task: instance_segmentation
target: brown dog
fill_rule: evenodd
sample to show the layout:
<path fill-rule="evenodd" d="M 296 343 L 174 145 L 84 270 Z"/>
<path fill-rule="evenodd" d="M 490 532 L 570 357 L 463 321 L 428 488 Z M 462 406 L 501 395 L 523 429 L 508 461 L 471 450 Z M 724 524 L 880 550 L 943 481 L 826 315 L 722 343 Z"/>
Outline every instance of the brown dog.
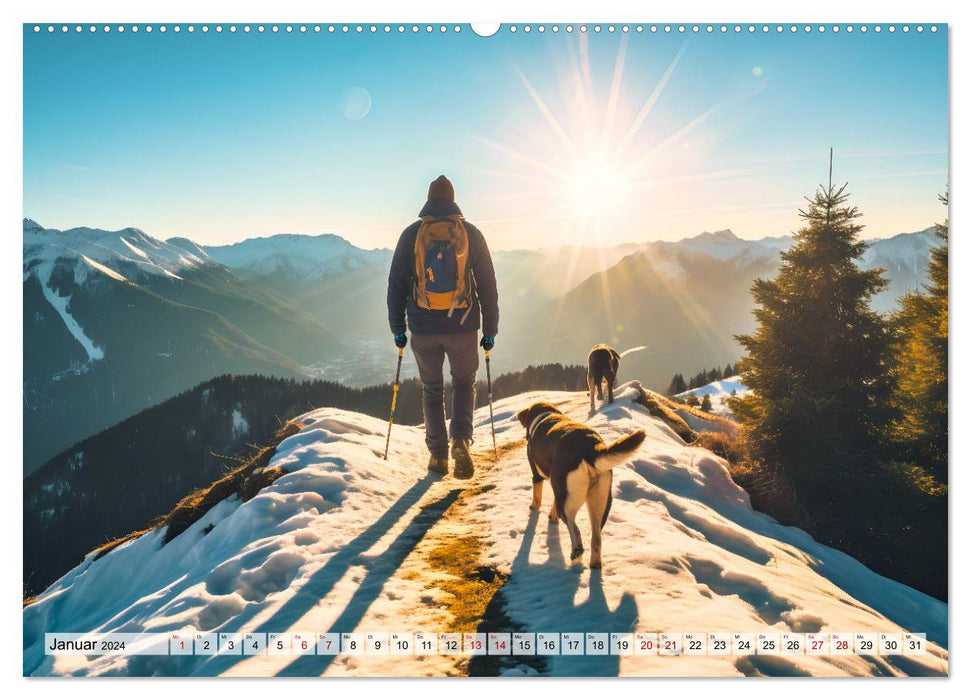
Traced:
<path fill-rule="evenodd" d="M 621 355 L 611 347 L 602 343 L 593 347 L 588 356 L 587 379 L 590 396 L 590 409 L 591 413 L 595 411 L 594 394 L 602 402 L 604 398 L 603 387 L 606 383 L 607 403 L 613 403 L 613 390 L 619 366 Z"/>
<path fill-rule="evenodd" d="M 591 523 L 592 536 L 590 568 L 601 568 L 601 532 L 609 514 L 611 503 L 612 469 L 628 460 L 645 440 L 645 431 L 639 430 L 608 445 L 593 429 L 570 420 L 551 403 L 539 402 L 517 413 L 517 418 L 527 430 L 527 455 L 533 478 L 533 496 L 530 508 L 537 511 L 541 507 L 543 483 L 548 478 L 551 482 L 554 495 L 554 504 L 550 512 L 550 521 L 556 522 L 558 514 L 566 521 L 571 540 L 571 561 L 577 561 L 583 554 L 583 546 L 575 519 L 580 507 L 586 502 Z"/>

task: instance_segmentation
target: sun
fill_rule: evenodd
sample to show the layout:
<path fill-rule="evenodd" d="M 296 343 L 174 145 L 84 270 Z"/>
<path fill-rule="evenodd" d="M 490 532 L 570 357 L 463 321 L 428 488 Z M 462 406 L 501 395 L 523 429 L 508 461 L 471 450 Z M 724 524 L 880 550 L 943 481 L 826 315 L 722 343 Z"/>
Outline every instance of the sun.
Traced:
<path fill-rule="evenodd" d="M 534 218 L 567 222 L 571 230 L 562 235 L 586 242 L 592 230 L 596 231 L 603 218 L 618 219 L 630 214 L 634 204 L 642 200 L 638 192 L 654 186 L 655 173 L 664 170 L 658 160 L 657 151 L 683 138 L 705 115 L 682 128 L 645 152 L 634 148 L 635 139 L 647 120 L 685 50 L 686 43 L 679 49 L 639 109 L 632 112 L 621 95 L 627 43 L 626 37 L 621 40 L 607 94 L 600 93 L 591 76 L 587 37 L 579 36 L 579 62 L 567 71 L 558 95 L 563 112 L 557 116 L 520 68 L 515 67 L 520 80 L 546 124 L 542 147 L 521 150 L 481 135 L 476 136 L 486 145 L 507 157 L 508 165 L 497 173 L 517 183 L 516 194 L 522 196 L 521 182 L 534 184 L 533 192 L 549 204 L 549 211 Z"/>
<path fill-rule="evenodd" d="M 579 218 L 594 218 L 618 215 L 625 204 L 627 192 L 632 188 L 621 165 L 602 154 L 593 154 L 576 159 L 566 177 L 564 194 L 567 204 L 573 215 Z"/>

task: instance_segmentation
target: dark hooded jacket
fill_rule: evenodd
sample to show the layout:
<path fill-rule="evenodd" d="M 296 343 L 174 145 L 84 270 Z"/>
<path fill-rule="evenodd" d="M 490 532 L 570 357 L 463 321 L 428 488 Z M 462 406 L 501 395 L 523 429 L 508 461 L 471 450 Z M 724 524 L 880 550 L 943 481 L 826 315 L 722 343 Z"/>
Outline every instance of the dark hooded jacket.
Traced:
<path fill-rule="evenodd" d="M 390 327 L 393 334 L 406 333 L 406 313 L 408 330 L 418 334 L 460 333 L 482 329 L 483 335 L 495 337 L 498 331 L 498 293 L 493 262 L 483 234 L 467 221 L 463 221 L 469 240 L 469 257 L 474 289 L 472 306 L 467 318 L 461 323 L 467 309 L 456 310 L 450 319 L 445 310 L 429 310 L 418 307 L 413 297 L 414 269 L 414 252 L 417 233 L 422 223 L 419 219 L 402 232 L 395 250 L 389 275 L 387 301 Z M 456 203 L 443 199 L 429 199 L 419 214 L 419 218 L 427 215 L 442 217 L 463 214 Z"/>

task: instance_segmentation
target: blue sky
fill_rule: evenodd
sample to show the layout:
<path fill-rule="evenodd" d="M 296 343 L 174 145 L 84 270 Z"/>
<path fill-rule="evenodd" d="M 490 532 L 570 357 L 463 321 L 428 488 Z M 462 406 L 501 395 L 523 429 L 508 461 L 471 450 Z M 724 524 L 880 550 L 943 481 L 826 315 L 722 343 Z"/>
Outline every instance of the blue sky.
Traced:
<path fill-rule="evenodd" d="M 420 209 L 429 181 L 442 172 L 450 176 L 467 217 L 482 227 L 494 248 L 675 239 L 725 227 L 746 238 L 786 234 L 799 226 L 801 199 L 826 179 L 828 147 L 835 147 L 834 181 L 847 181 L 871 237 L 921 229 L 945 216 L 936 196 L 945 189 L 948 163 L 947 30 L 901 33 L 638 34 L 509 33 L 482 39 L 464 27 L 460 34 L 205 33 L 36 33 L 24 28 L 24 214 L 50 227 L 140 228 L 157 237 L 185 236 L 210 245 L 283 232 L 340 234 L 365 247 L 389 246 Z"/>

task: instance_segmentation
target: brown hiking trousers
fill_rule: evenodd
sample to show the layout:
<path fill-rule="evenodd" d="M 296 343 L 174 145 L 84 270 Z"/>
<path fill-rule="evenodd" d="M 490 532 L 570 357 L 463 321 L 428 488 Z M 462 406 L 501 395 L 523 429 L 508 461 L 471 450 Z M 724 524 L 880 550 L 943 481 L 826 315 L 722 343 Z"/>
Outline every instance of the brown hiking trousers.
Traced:
<path fill-rule="evenodd" d="M 463 438 L 471 441 L 473 436 L 473 414 L 475 403 L 475 382 L 478 365 L 478 331 L 458 333 L 430 334 L 412 333 L 411 343 L 423 387 L 422 396 L 427 448 L 432 455 L 440 459 L 447 459 L 449 433 L 452 439 Z M 452 384 L 450 432 L 446 433 L 446 414 L 444 396 L 444 360 L 448 358 Z"/>

